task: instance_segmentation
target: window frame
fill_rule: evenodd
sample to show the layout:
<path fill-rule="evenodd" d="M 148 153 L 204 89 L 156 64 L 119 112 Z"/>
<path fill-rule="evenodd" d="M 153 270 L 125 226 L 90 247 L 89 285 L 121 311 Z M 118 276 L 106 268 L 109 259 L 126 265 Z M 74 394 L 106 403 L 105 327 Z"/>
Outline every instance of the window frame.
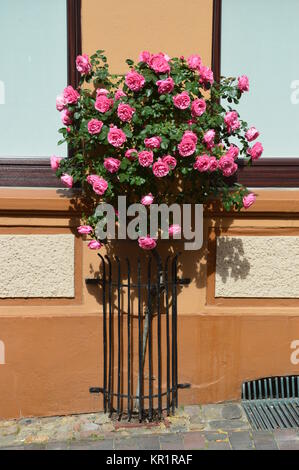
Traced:
<path fill-rule="evenodd" d="M 0 186 L 5 187 L 63 187 L 54 174 L 50 166 L 50 156 L 46 158 L 40 158 L 36 157 L 28 158 L 16 157 L 18 158 L 7 157 L 0 157 Z M 68 83 L 76 88 L 78 86 L 80 77 L 75 65 L 76 57 L 82 53 L 81 20 L 81 0 L 67 0 L 67 49 L 68 53 L 67 57 Z"/>
<path fill-rule="evenodd" d="M 280 187 L 291 188 L 299 187 L 299 157 L 290 158 L 286 157 L 266 157 L 253 162 L 252 166 L 245 166 L 243 160 L 238 160 L 239 169 L 233 181 L 247 186 L 254 187 Z M 213 0 L 213 22 L 212 45 L 212 67 L 216 81 L 220 79 L 221 71 L 221 48 L 222 4 L 222 0 Z"/>

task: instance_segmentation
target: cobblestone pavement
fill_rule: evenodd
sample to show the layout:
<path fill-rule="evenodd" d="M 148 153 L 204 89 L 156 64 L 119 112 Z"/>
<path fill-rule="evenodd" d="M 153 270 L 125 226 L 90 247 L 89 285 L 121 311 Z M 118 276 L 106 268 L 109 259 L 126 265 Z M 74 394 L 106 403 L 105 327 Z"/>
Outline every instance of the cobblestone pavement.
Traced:
<path fill-rule="evenodd" d="M 68 449 L 79 450 L 192 450 L 200 449 L 205 450 L 299 450 L 299 428 L 295 429 L 268 431 L 252 431 L 241 405 L 234 403 L 224 404 L 180 407 L 174 417 L 166 417 L 159 423 L 149 423 L 145 424 L 111 421 L 108 416 L 102 413 L 98 413 L 60 417 L 22 419 L 18 420 L 0 421 L 0 450 L 64 450 Z"/>

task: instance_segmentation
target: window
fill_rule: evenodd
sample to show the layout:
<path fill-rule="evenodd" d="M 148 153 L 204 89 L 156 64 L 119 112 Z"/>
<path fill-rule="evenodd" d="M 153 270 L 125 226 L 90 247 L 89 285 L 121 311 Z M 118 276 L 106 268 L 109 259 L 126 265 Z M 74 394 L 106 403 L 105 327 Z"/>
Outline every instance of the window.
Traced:
<path fill-rule="evenodd" d="M 299 186 L 299 51 L 298 30 L 299 2 L 295 0 L 288 0 L 282 5 L 280 0 L 266 0 L 214 0 L 213 64 L 216 75 L 233 76 L 244 74 L 249 76 L 251 89 L 249 93 L 244 95 L 237 109 L 245 120 L 259 129 L 264 149 L 263 157 L 250 168 L 241 167 L 238 176 L 239 182 L 252 186 Z"/>
<path fill-rule="evenodd" d="M 57 131 L 60 125 L 60 117 L 55 107 L 55 98 L 69 82 L 76 87 L 78 78 L 75 68 L 75 58 L 81 52 L 80 21 L 80 0 L 0 0 L 1 5 L 0 28 L 0 47 L 1 53 L 0 76 L 0 185 L 9 186 L 57 186 L 56 177 L 50 172 L 49 161 L 50 155 L 57 153 L 63 156 L 67 156 L 67 147 L 56 147 L 59 136 Z"/>

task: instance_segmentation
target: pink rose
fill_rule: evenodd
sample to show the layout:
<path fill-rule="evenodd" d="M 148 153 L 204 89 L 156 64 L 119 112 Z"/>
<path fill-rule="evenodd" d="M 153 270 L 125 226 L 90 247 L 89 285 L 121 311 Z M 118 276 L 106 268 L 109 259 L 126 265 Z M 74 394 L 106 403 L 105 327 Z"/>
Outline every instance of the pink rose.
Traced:
<path fill-rule="evenodd" d="M 158 54 L 153 54 L 150 59 L 148 63 L 149 67 L 157 73 L 169 73 L 170 71 L 170 67 L 167 58 L 169 57 L 164 55 L 166 54 L 160 53 Z"/>
<path fill-rule="evenodd" d="M 182 139 L 182 140 L 186 138 L 191 138 L 194 142 L 196 145 L 198 141 L 198 138 L 196 134 L 192 131 L 188 131 L 190 130 L 186 131 L 185 131 L 183 136 Z"/>
<path fill-rule="evenodd" d="M 134 70 L 132 70 L 126 75 L 125 80 L 125 82 L 129 89 L 133 91 L 138 91 L 142 89 L 145 84 L 145 78 L 140 74 Z"/>
<path fill-rule="evenodd" d="M 173 102 L 176 108 L 177 107 L 179 109 L 184 110 L 188 108 L 190 106 L 191 100 L 189 95 L 188 92 L 185 91 L 180 94 L 174 96 L 173 98 Z"/>
<path fill-rule="evenodd" d="M 92 185 L 97 181 L 101 180 L 101 177 L 97 175 L 91 175 L 87 176 L 87 179 L 86 179 L 88 183 Z"/>
<path fill-rule="evenodd" d="M 161 137 L 155 136 L 154 136 L 150 138 L 146 138 L 144 141 L 145 146 L 148 148 L 152 149 L 156 148 L 160 148 L 161 143 L 162 141 Z"/>
<path fill-rule="evenodd" d="M 88 132 L 92 135 L 98 134 L 100 133 L 103 126 L 103 122 L 96 119 L 92 119 L 92 120 L 88 122 Z"/>
<path fill-rule="evenodd" d="M 69 175 L 64 173 L 61 177 L 61 180 L 63 184 L 69 188 L 72 188 L 73 184 L 73 177 Z"/>
<path fill-rule="evenodd" d="M 93 240 L 88 243 L 88 248 L 92 250 L 97 250 L 101 249 L 102 245 L 101 243 L 95 240 Z"/>
<path fill-rule="evenodd" d="M 153 152 L 144 150 L 144 151 L 139 152 L 138 155 L 139 164 L 144 167 L 149 167 L 153 162 Z"/>
<path fill-rule="evenodd" d="M 118 89 L 115 93 L 115 97 L 114 95 L 115 101 L 118 101 L 120 98 L 128 96 L 122 91 L 124 90 Z"/>
<path fill-rule="evenodd" d="M 214 77 L 213 72 L 209 67 L 202 65 L 199 68 L 200 78 L 199 82 L 205 86 L 209 83 L 212 85 L 214 81 Z"/>
<path fill-rule="evenodd" d="M 139 247 L 145 250 L 151 250 L 157 247 L 155 246 L 157 245 L 155 240 L 149 236 L 145 237 L 140 237 L 138 240 Z"/>
<path fill-rule="evenodd" d="M 231 112 L 227 112 L 224 118 L 224 121 L 227 127 L 227 131 L 230 133 L 231 133 L 239 128 L 240 128 L 240 123 L 238 119 L 238 113 L 235 111 L 229 111 Z"/>
<path fill-rule="evenodd" d="M 218 163 L 218 166 L 219 168 L 222 172 L 225 177 L 227 177 L 231 176 L 236 172 L 238 167 L 233 158 L 229 156 L 225 155 L 221 157 Z"/>
<path fill-rule="evenodd" d="M 188 65 L 191 70 L 198 70 L 201 65 L 202 61 L 200 56 L 196 54 L 193 54 L 189 56 L 187 60 Z"/>
<path fill-rule="evenodd" d="M 254 140 L 259 136 L 259 132 L 258 131 L 255 127 L 250 127 L 245 134 L 245 138 L 246 138 L 248 142 L 250 142 Z"/>
<path fill-rule="evenodd" d="M 215 134 L 215 130 L 213 129 L 211 129 L 204 134 L 203 141 L 206 145 L 208 149 L 211 149 L 214 145 Z"/>
<path fill-rule="evenodd" d="M 231 145 L 226 153 L 226 155 L 234 159 L 234 160 L 238 157 L 239 153 L 239 148 L 237 146 L 233 145 Z"/>
<path fill-rule="evenodd" d="M 78 233 L 82 235 L 87 234 L 89 234 L 93 232 L 93 228 L 91 226 L 85 225 L 84 225 L 77 227 L 77 229 Z"/>
<path fill-rule="evenodd" d="M 127 139 L 125 134 L 122 130 L 117 128 L 118 127 L 111 127 L 108 134 L 108 142 L 112 145 L 117 148 L 121 147 L 126 141 Z"/>
<path fill-rule="evenodd" d="M 134 113 L 135 113 L 135 109 L 130 106 L 130 105 L 122 103 L 121 102 L 118 106 L 117 113 L 120 120 L 124 122 L 128 122 L 131 121 L 132 118 Z"/>
<path fill-rule="evenodd" d="M 182 157 L 186 157 L 191 155 L 195 152 L 196 148 L 196 144 L 193 139 L 189 137 L 184 137 L 180 143 L 179 142 L 178 149 L 179 153 Z"/>
<path fill-rule="evenodd" d="M 105 113 L 109 111 L 113 105 L 113 100 L 108 98 L 106 95 L 102 94 L 100 94 L 96 99 L 95 105 L 95 109 L 100 112 L 103 113 Z"/>
<path fill-rule="evenodd" d="M 148 51 L 142 51 L 139 56 L 139 62 L 144 62 L 148 64 L 150 60 L 151 56 L 151 53 Z"/>
<path fill-rule="evenodd" d="M 251 156 L 252 160 L 255 160 L 259 158 L 262 154 L 264 149 L 263 148 L 262 144 L 259 142 L 255 143 L 252 147 L 247 150 L 247 153 Z"/>
<path fill-rule="evenodd" d="M 158 93 L 161 94 L 167 94 L 172 92 L 174 88 L 174 82 L 172 78 L 170 77 L 169 77 L 166 79 L 157 81 L 156 84 L 158 87 Z"/>
<path fill-rule="evenodd" d="M 169 166 L 161 159 L 159 158 L 153 165 L 152 170 L 153 168 L 153 174 L 157 177 L 159 178 L 167 176 L 170 170 Z"/>
<path fill-rule="evenodd" d="M 170 226 L 168 230 L 169 236 L 172 237 L 179 238 L 179 237 L 181 234 L 181 226 L 178 224 L 174 224 Z"/>
<path fill-rule="evenodd" d="M 119 169 L 121 162 L 117 159 L 110 157 L 108 158 L 104 158 L 104 166 L 107 171 L 111 173 L 116 173 Z"/>
<path fill-rule="evenodd" d="M 137 150 L 135 149 L 128 149 L 125 153 L 125 157 L 129 159 L 130 160 L 135 160 L 138 154 Z"/>
<path fill-rule="evenodd" d="M 71 125 L 72 123 L 72 114 L 69 110 L 65 109 L 61 112 L 61 117 L 62 123 L 66 126 Z"/>
<path fill-rule="evenodd" d="M 93 189 L 95 193 L 102 196 L 106 191 L 108 188 L 108 183 L 104 178 L 98 177 L 94 180 L 93 185 Z"/>
<path fill-rule="evenodd" d="M 102 95 L 103 95 L 107 96 L 109 93 L 109 91 L 107 89 L 103 88 L 97 88 L 96 91 L 96 96 L 98 97 Z"/>
<path fill-rule="evenodd" d="M 196 98 L 192 103 L 191 108 L 191 113 L 193 117 L 200 117 L 206 110 L 206 103 L 204 99 L 200 99 Z"/>
<path fill-rule="evenodd" d="M 58 96 L 57 95 L 56 102 L 56 108 L 58 111 L 62 111 L 65 108 L 66 104 L 67 104 L 65 99 L 63 95 L 62 94 Z"/>
<path fill-rule="evenodd" d="M 197 156 L 194 165 L 194 169 L 198 170 L 200 172 L 205 172 L 209 170 L 210 164 L 210 158 L 209 156 L 204 154 L 205 155 Z"/>
<path fill-rule="evenodd" d="M 247 209 L 256 201 L 256 197 L 253 193 L 249 193 L 249 194 L 243 197 L 243 206 L 246 210 Z"/>
<path fill-rule="evenodd" d="M 209 167 L 209 171 L 212 172 L 216 171 L 218 168 L 218 160 L 213 156 L 211 157 L 210 158 Z"/>
<path fill-rule="evenodd" d="M 56 171 L 59 168 L 61 160 L 62 160 L 62 157 L 58 157 L 53 155 L 50 159 L 50 162 L 52 170 Z"/>
<path fill-rule="evenodd" d="M 86 75 L 90 73 L 92 66 L 90 62 L 89 57 L 87 54 L 82 54 L 84 55 L 79 55 L 76 60 L 76 65 L 78 72 L 82 74 L 82 75 Z"/>
<path fill-rule="evenodd" d="M 177 163 L 177 161 L 174 157 L 170 155 L 167 155 L 162 157 L 162 161 L 167 165 L 168 165 L 169 169 L 172 170 L 176 167 Z"/>
<path fill-rule="evenodd" d="M 154 200 L 154 198 L 152 194 L 153 193 L 150 193 L 142 197 L 141 202 L 142 205 L 147 206 L 152 204 Z"/>
<path fill-rule="evenodd" d="M 249 80 L 247 76 L 245 75 L 244 75 L 238 78 L 238 87 L 241 92 L 249 91 Z"/>
<path fill-rule="evenodd" d="M 69 86 L 64 89 L 63 96 L 64 99 L 67 104 L 76 104 L 78 101 L 80 97 L 80 94 L 71 86 Z"/>

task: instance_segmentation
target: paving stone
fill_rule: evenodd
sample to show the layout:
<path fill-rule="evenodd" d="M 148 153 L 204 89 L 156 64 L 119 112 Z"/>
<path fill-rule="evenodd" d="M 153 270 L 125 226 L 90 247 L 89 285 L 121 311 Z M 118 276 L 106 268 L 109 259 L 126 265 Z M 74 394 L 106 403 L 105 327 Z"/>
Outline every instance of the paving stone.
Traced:
<path fill-rule="evenodd" d="M 46 445 L 46 450 L 68 450 L 70 445 L 71 444 L 67 441 L 61 441 L 63 442 L 56 441 L 58 442 L 52 442 Z"/>
<path fill-rule="evenodd" d="M 200 405 L 187 405 L 189 406 L 184 406 L 184 411 L 187 415 L 192 416 L 203 416 L 202 406 Z"/>
<path fill-rule="evenodd" d="M 207 429 L 212 430 L 222 429 L 231 430 L 241 429 L 242 430 L 248 430 L 252 429 L 248 422 L 246 422 L 236 419 L 232 419 L 234 420 L 213 420 L 208 422 L 208 424 Z"/>
<path fill-rule="evenodd" d="M 205 438 L 209 441 L 223 441 L 228 440 L 228 433 L 226 432 L 218 432 L 218 433 L 210 431 L 205 431 L 204 434 Z"/>
<path fill-rule="evenodd" d="M 204 449 L 206 446 L 206 442 L 204 433 L 200 432 L 191 432 L 183 434 L 183 438 L 184 448 L 186 450 L 191 450 Z"/>
<path fill-rule="evenodd" d="M 277 442 L 287 440 L 295 440 L 299 439 L 299 437 L 298 430 L 294 429 L 276 429 L 278 430 L 274 430 L 274 437 Z"/>
<path fill-rule="evenodd" d="M 24 450 L 24 446 L 13 446 L 9 447 L 0 447 L 0 451 L 8 451 L 12 450 L 10 451 Z"/>
<path fill-rule="evenodd" d="M 254 441 L 254 446 L 256 450 L 277 450 L 278 448 L 277 444 L 274 439 L 273 433 L 269 431 L 252 431 L 251 433 L 253 441 Z"/>
<path fill-rule="evenodd" d="M 86 441 L 74 442 L 70 443 L 69 448 L 71 450 L 114 450 L 114 444 L 113 439 L 104 439 L 106 440 L 94 441 Z"/>
<path fill-rule="evenodd" d="M 299 450 L 299 441 L 297 440 L 292 440 L 286 441 L 288 440 L 283 440 L 278 442 L 278 448 L 281 450 Z"/>
<path fill-rule="evenodd" d="M 20 431 L 20 427 L 19 424 L 14 424 L 12 425 L 4 428 L 0 431 L 0 435 L 4 437 L 6 436 L 15 435 Z"/>
<path fill-rule="evenodd" d="M 233 450 L 246 450 L 253 449 L 253 441 L 252 441 L 250 433 L 247 431 L 236 431 L 238 432 L 233 432 L 229 433 L 229 440 L 231 444 Z"/>
<path fill-rule="evenodd" d="M 46 448 L 45 443 L 44 445 L 42 444 L 29 444 L 31 445 L 26 445 L 24 446 L 24 450 L 30 451 L 37 450 L 45 450 Z"/>
<path fill-rule="evenodd" d="M 242 410 L 240 406 L 236 404 L 229 404 L 231 405 L 224 406 L 222 410 L 222 415 L 224 419 L 228 420 L 237 419 L 241 419 L 242 417 Z"/>
<path fill-rule="evenodd" d="M 207 446 L 207 450 L 231 450 L 231 447 L 229 442 L 220 442 L 210 441 Z"/>
<path fill-rule="evenodd" d="M 164 450 L 183 450 L 184 448 L 183 436 L 180 434 L 170 434 L 168 435 L 161 435 L 160 438 L 161 449 Z"/>

